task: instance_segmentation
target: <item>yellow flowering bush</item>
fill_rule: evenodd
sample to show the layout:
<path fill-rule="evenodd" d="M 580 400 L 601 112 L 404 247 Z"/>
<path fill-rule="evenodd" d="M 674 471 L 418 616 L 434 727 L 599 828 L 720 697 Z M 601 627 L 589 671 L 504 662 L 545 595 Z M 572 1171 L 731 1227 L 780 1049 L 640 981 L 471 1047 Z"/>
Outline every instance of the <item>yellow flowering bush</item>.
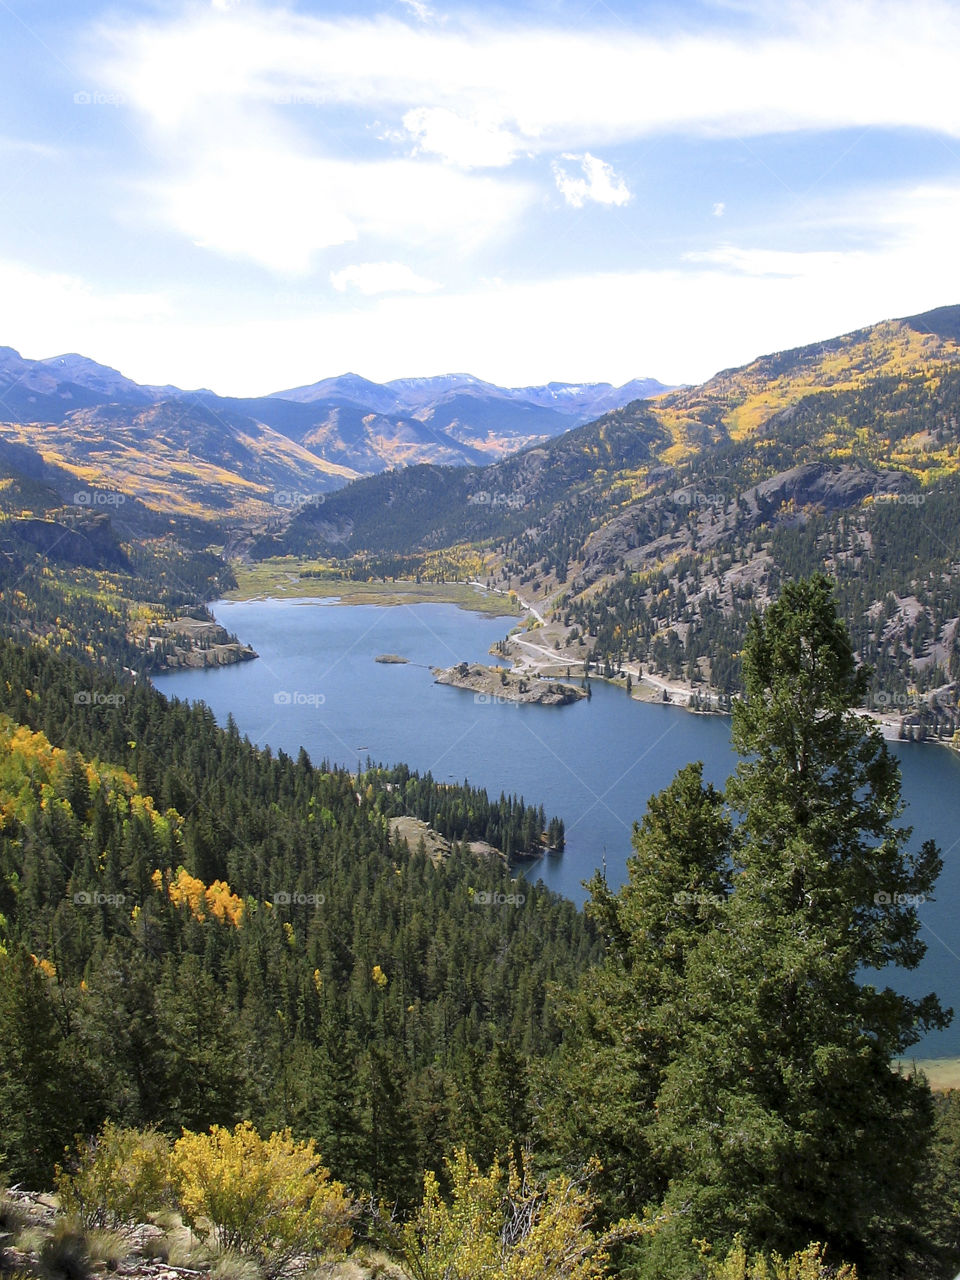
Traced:
<path fill-rule="evenodd" d="M 384 1221 L 381 1213 L 378 1224 L 382 1241 L 400 1257 L 414 1280 L 449 1280 L 465 1276 L 475 1280 L 602 1280 L 611 1244 L 649 1232 L 651 1226 L 635 1219 L 623 1220 L 608 1231 L 597 1234 L 589 1227 L 595 1201 L 583 1186 L 562 1178 L 552 1180 L 544 1188 L 534 1187 L 521 1178 L 513 1163 L 505 1178 L 498 1162 L 484 1174 L 461 1148 L 446 1162 L 451 1188 L 450 1203 L 443 1201 L 435 1173 L 425 1174 L 423 1202 L 410 1220 L 401 1225 Z M 595 1162 L 585 1170 L 588 1177 L 599 1169 Z"/>
<path fill-rule="evenodd" d="M 56 1189 L 62 1212 L 77 1221 L 83 1229 L 109 1227 L 116 1228 L 144 1221 L 148 1214 L 158 1212 L 170 1199 L 169 1178 L 170 1144 L 163 1135 L 155 1131 L 119 1127 L 107 1120 L 97 1138 L 80 1142 L 68 1168 L 56 1167 Z"/>
<path fill-rule="evenodd" d="M 274 1275 L 295 1260 L 344 1252 L 352 1240 L 351 1220 L 355 1210 L 342 1184 L 330 1180 L 329 1171 L 322 1166 L 313 1141 L 295 1143 L 288 1129 L 264 1140 L 248 1120 L 231 1130 L 216 1125 L 206 1134 L 187 1132 L 173 1145 L 172 1178 L 183 1219 L 190 1228 L 221 1246 L 256 1258 L 269 1275 Z"/>
<path fill-rule="evenodd" d="M 785 1259 L 776 1254 L 769 1258 L 759 1255 L 750 1260 L 741 1242 L 737 1241 L 723 1262 L 708 1260 L 708 1280 L 828 1280 L 857 1280 L 856 1268 L 850 1265 L 844 1265 L 838 1268 L 825 1262 L 825 1246 L 815 1243 Z"/>

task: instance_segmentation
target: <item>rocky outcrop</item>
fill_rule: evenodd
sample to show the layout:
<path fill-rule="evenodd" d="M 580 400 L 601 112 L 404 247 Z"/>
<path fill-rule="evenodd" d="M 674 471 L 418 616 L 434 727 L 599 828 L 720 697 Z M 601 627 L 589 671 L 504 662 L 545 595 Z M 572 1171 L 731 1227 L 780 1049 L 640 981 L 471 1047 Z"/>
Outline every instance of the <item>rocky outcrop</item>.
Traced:
<path fill-rule="evenodd" d="M 792 502 L 796 508 L 816 506 L 826 510 L 845 509 L 857 505 L 869 496 L 886 495 L 906 495 L 918 487 L 915 481 L 905 473 L 897 471 L 873 471 L 858 465 L 832 466 L 826 463 L 812 463 L 796 467 L 768 478 L 744 493 L 743 500 L 749 512 L 754 516 L 774 513 L 785 503 Z"/>
<path fill-rule="evenodd" d="M 164 669 L 218 667 L 255 659 L 259 655 L 248 645 L 243 644 L 214 621 L 186 616 L 163 624 L 161 628 L 162 634 L 149 636 L 150 647 L 162 649 Z"/>
<path fill-rule="evenodd" d="M 492 667 L 464 662 L 448 669 L 434 668 L 433 672 L 437 683 L 472 691 L 478 704 L 493 704 L 503 702 L 556 706 L 566 705 L 584 698 L 588 695 L 576 686 L 555 681 L 519 676 L 502 667 Z"/>
<path fill-rule="evenodd" d="M 5 530 L 8 539 L 33 548 L 48 559 L 56 563 L 70 566 L 131 572 L 132 568 L 107 515 L 102 513 L 95 513 L 67 524 L 56 521 L 31 518 L 16 519 L 9 522 Z"/>
<path fill-rule="evenodd" d="M 828 511 L 857 507 L 867 498 L 909 502 L 919 487 L 912 476 L 896 470 L 874 470 L 855 464 L 810 463 L 775 474 L 740 494 L 738 500 L 722 492 L 705 492 L 689 484 L 666 494 L 640 500 L 613 517 L 590 539 L 580 576 L 586 584 L 623 568 L 640 571 L 689 551 L 710 549 L 725 542 L 734 533 L 749 533 L 763 524 L 803 523 L 812 510 Z"/>

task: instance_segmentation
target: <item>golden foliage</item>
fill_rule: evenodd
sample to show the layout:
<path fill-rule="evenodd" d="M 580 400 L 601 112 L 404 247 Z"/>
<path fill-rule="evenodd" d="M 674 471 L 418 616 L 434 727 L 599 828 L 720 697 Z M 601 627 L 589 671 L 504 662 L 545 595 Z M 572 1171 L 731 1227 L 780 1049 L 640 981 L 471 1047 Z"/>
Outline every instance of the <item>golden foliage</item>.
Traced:
<path fill-rule="evenodd" d="M 420 572 L 422 579 L 435 582 L 468 580 L 479 577 L 484 569 L 484 558 L 471 544 L 460 544 L 444 549 L 425 553 Z"/>
<path fill-rule="evenodd" d="M 26 821 L 38 810 L 61 809 L 66 815 L 73 814 L 68 802 L 60 793 L 76 762 L 83 771 L 92 802 L 99 795 L 122 818 L 148 824 L 157 837 L 168 843 L 177 837 L 182 820 L 173 809 L 159 815 L 151 798 L 138 795 L 136 780 L 124 769 L 85 758 L 53 746 L 44 734 L 14 723 L 10 717 L 0 713 L 0 830 L 14 821 Z M 72 815 L 82 823 L 87 822 L 88 814 L 79 813 Z"/>
<path fill-rule="evenodd" d="M 191 1229 L 215 1238 L 220 1247 L 256 1257 L 271 1275 L 296 1258 L 342 1253 L 351 1243 L 353 1207 L 342 1184 L 330 1180 L 329 1171 L 322 1166 L 313 1141 L 295 1143 L 287 1129 L 264 1140 L 248 1121 L 231 1131 L 215 1125 L 207 1135 L 185 1131 L 173 1148 L 172 1177 L 183 1219 Z"/>
<path fill-rule="evenodd" d="M 749 1259 L 741 1242 L 737 1241 L 723 1262 L 707 1259 L 707 1280 L 857 1280 L 856 1268 L 850 1265 L 828 1266 L 825 1259 L 825 1245 L 812 1243 L 786 1260 L 777 1254 L 767 1257 L 759 1255 Z"/>
<path fill-rule="evenodd" d="M 558 1177 L 542 1188 L 529 1185 L 512 1163 L 505 1177 L 497 1161 L 486 1174 L 467 1156 L 465 1149 L 459 1149 L 446 1164 L 452 1190 L 449 1203 L 443 1200 L 435 1173 L 425 1174 L 423 1202 L 411 1219 L 402 1225 L 381 1222 L 381 1233 L 416 1280 L 442 1280 L 467 1276 L 477 1280 L 602 1280 L 611 1244 L 652 1231 L 652 1224 L 633 1219 L 621 1221 L 609 1230 L 598 1234 L 589 1225 L 595 1201 L 582 1185 Z M 594 1161 L 586 1171 L 589 1177 L 599 1168 Z"/>
<path fill-rule="evenodd" d="M 217 880 L 207 887 L 201 879 L 191 875 L 183 866 L 179 866 L 172 877 L 169 871 L 164 875 L 159 869 L 154 871 L 151 880 L 155 889 L 162 892 L 165 883 L 170 901 L 177 907 L 186 906 L 197 921 L 202 922 L 207 919 L 208 914 L 221 923 L 228 923 L 237 929 L 242 925 L 245 908 L 244 900 L 232 892 L 225 881 Z"/>

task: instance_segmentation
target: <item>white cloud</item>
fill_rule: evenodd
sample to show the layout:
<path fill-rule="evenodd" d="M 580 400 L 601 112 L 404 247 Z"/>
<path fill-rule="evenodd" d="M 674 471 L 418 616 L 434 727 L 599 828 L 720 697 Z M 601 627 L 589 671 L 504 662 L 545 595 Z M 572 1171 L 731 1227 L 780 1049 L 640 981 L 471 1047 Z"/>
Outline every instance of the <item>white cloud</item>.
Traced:
<path fill-rule="evenodd" d="M 270 149 L 253 144 L 202 153 L 190 171 L 156 184 L 149 192 L 149 203 L 158 215 L 198 245 L 225 256 L 251 261 L 280 274 L 305 274 L 313 268 L 317 255 L 325 249 L 369 238 L 410 246 L 441 241 L 455 251 L 469 252 L 475 245 L 502 232 L 532 197 L 532 192 L 520 184 L 461 174 L 441 164 L 409 161 L 351 162 L 303 157 L 279 144 Z"/>
<path fill-rule="evenodd" d="M 588 201 L 606 205 L 622 206 L 630 201 L 631 193 L 624 180 L 616 174 L 610 165 L 587 152 L 581 156 L 564 153 L 563 160 L 579 161 L 584 176 L 579 178 L 572 177 L 558 162 L 554 162 L 553 168 L 556 185 L 568 204 L 579 209 Z"/>
<path fill-rule="evenodd" d="M 864 255 L 840 251 L 788 251 L 723 246 L 714 250 L 690 252 L 684 255 L 685 260 L 717 267 L 729 276 L 744 276 L 798 280 L 818 276 L 828 280 L 831 273 L 846 270 L 853 260 Z"/>
<path fill-rule="evenodd" d="M 538 196 L 530 183 L 507 182 L 502 171 L 528 153 L 552 158 L 556 185 L 568 203 L 621 205 L 631 197 L 626 183 L 596 153 L 604 147 L 656 134 L 683 133 L 713 137 L 872 126 L 920 127 L 960 136 L 960 98 L 953 89 L 960 50 L 960 6 L 940 0 L 852 0 L 840 5 L 797 4 L 766 12 L 762 25 L 656 34 L 634 26 L 568 30 L 519 18 L 506 24 L 462 17 L 434 26 L 387 17 L 323 17 L 263 3 L 220 0 L 216 7 L 188 7 L 137 22 L 105 24 L 93 34 L 88 56 L 90 80 L 120 94 L 147 127 L 142 159 L 154 176 L 140 187 L 165 223 L 208 249 L 285 273 L 309 272 L 326 248 L 356 242 L 363 256 L 392 258 L 433 236 L 460 255 L 515 228 Z M 359 159 L 332 156 L 330 140 L 344 137 L 344 120 L 359 133 L 345 135 Z M 415 151 L 392 160 L 370 149 L 374 138 Z"/>
<path fill-rule="evenodd" d="M 28 155 L 46 159 L 58 159 L 62 153 L 59 148 L 48 144 L 0 135 L 0 152 Z"/>
<path fill-rule="evenodd" d="M 724 216 L 726 207 L 724 202 L 715 202 L 712 208 L 712 215 L 715 217 L 720 218 Z"/>
<path fill-rule="evenodd" d="M 368 55 L 362 39 L 371 24 L 345 21 L 339 26 L 286 12 L 273 14 L 252 5 L 217 13 L 193 11 L 177 20 L 99 32 L 107 63 L 98 74 L 106 85 L 125 84 L 124 97 L 144 118 L 148 131 L 144 154 L 155 174 L 138 185 L 143 221 L 159 221 L 210 252 L 255 263 L 278 274 L 308 274 L 326 249 L 360 241 L 367 252 L 398 253 L 430 241 L 462 258 L 514 225 L 538 194 L 530 183 L 458 171 L 442 161 L 454 158 L 461 168 L 507 165 L 514 143 L 508 132 L 486 118 L 412 109 L 407 115 L 424 155 L 400 158 L 373 154 L 348 159 L 329 155 L 323 108 L 366 94 L 366 81 L 354 78 Z M 407 24 L 384 21 L 381 28 L 414 43 L 421 37 Z M 319 107 L 305 121 L 300 105 Z"/>
<path fill-rule="evenodd" d="M 3 299 L 8 331 L 2 340 L 33 358 L 45 358 L 54 352 L 77 351 L 109 364 L 109 354 L 115 350 L 126 356 L 131 354 L 130 335 L 141 332 L 141 326 L 167 328 L 176 317 L 172 299 L 164 293 L 142 293 L 98 287 L 82 277 L 66 273 L 37 270 L 20 262 L 0 260 L 0 295 Z"/>
<path fill-rule="evenodd" d="M 169 317 L 174 313 L 168 294 L 104 289 L 79 276 L 61 272 L 39 271 L 18 262 L 0 259 L 0 292 L 10 313 L 16 317 L 18 334 L 24 329 L 30 332 L 51 332 L 61 324 L 74 325 L 85 316 L 94 323 L 113 318 L 123 322 Z"/>
<path fill-rule="evenodd" d="M 367 296 L 395 293 L 431 293 L 439 289 L 440 285 L 416 274 L 408 265 L 395 262 L 356 264 L 330 274 L 331 283 L 337 291 L 344 292 L 351 288 Z"/>
<path fill-rule="evenodd" d="M 266 300 L 255 317 L 237 316 L 201 291 L 172 303 L 162 296 L 100 292 L 74 277 L 38 274 L 0 262 L 0 294 L 17 330 L 0 337 L 33 356 L 78 349 L 144 382 L 210 386 L 225 394 L 258 394 L 352 368 L 376 380 L 462 368 L 501 384 L 522 385 L 554 379 L 623 381 L 644 373 L 677 382 L 698 380 L 768 352 L 823 339 L 892 316 L 910 314 L 960 299 L 960 258 L 942 251 L 960 220 L 959 187 L 910 187 L 876 202 L 874 246 L 847 253 L 804 252 L 725 245 L 703 250 L 680 269 L 570 275 L 546 281 L 505 280 L 427 295 L 358 296 L 346 310 L 338 296 L 321 304 L 308 286 L 301 305 Z M 862 209 L 836 210 L 838 225 L 848 214 L 862 223 Z"/>
<path fill-rule="evenodd" d="M 737 137 L 810 129 L 877 126 L 930 128 L 960 137 L 960 100 L 954 91 L 954 72 L 960 53 L 960 8 L 946 0 L 922 0 L 907 7 L 895 0 L 851 0 L 841 5 L 794 4 L 765 10 L 763 24 L 737 31 L 722 27 L 660 36 L 630 25 L 586 30 L 528 23 L 492 24 L 462 18 L 459 26 L 424 27 L 385 17 L 328 19 L 250 3 L 230 12 L 187 9 L 159 19 L 104 27 L 97 33 L 94 57 L 105 63 L 103 77 L 156 122 L 169 125 L 233 102 L 270 105 L 280 93 L 311 95 L 323 103 L 395 112 L 397 119 L 412 109 L 444 108 L 468 119 L 509 123 L 526 148 L 557 152 L 678 130 Z"/>
<path fill-rule="evenodd" d="M 190 172 L 155 189 L 156 211 L 164 213 L 171 225 L 202 247 L 230 257 L 249 259 L 278 272 L 296 273 L 309 270 L 316 252 L 357 239 L 356 222 L 341 208 L 318 172 L 288 156 L 240 150 L 224 150 Z M 256 173 L 258 181 L 250 183 L 251 173 Z"/>
<path fill-rule="evenodd" d="M 855 232 L 859 242 L 870 247 L 807 251 L 722 243 L 712 248 L 685 252 L 683 260 L 722 274 L 725 278 L 744 277 L 816 282 L 830 299 L 835 298 L 845 275 L 877 273 L 876 285 L 865 286 L 871 293 L 889 283 L 895 288 L 912 276 L 919 281 L 928 280 L 944 291 L 946 301 L 960 296 L 960 272 L 946 263 L 943 246 L 949 243 L 960 216 L 960 187 L 929 184 L 889 191 L 865 190 L 836 206 L 823 202 L 810 208 L 809 226 L 820 231 Z"/>
<path fill-rule="evenodd" d="M 419 151 L 435 154 L 464 168 L 481 167 L 503 167 L 512 162 L 521 146 L 521 141 L 498 121 L 477 116 L 467 117 L 443 107 L 420 107 L 407 112 L 403 118 L 403 126 L 416 143 Z"/>

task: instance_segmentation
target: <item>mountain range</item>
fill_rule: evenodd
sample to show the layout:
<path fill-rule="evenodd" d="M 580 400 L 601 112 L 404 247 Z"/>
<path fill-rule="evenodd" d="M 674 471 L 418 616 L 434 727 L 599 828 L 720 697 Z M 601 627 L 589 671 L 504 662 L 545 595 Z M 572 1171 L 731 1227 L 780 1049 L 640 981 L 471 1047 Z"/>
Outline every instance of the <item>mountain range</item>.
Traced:
<path fill-rule="evenodd" d="M 939 730 L 957 720 L 960 638 L 960 307 L 946 307 L 756 359 L 704 382 L 638 399 L 556 433 L 616 393 L 601 384 L 502 389 L 463 374 L 374 385 L 352 374 L 248 401 L 137 384 L 78 356 L 33 362 L 0 351 L 0 482 L 1 545 L 15 578 L 39 551 L 37 583 L 49 562 L 138 576 L 150 555 L 150 606 L 171 598 L 174 555 L 178 601 L 221 589 L 231 570 L 223 562 L 306 556 L 323 562 L 317 571 L 354 576 L 480 577 L 493 589 L 520 597 L 545 621 L 536 640 L 513 639 L 503 653 L 567 670 L 651 671 L 726 695 L 738 688 L 738 659 L 749 617 L 775 597 L 785 578 L 824 569 L 833 577 L 861 659 L 872 667 L 878 696 L 936 700 Z M 489 462 L 492 436 L 517 444 L 529 428 L 536 441 Z M 63 614 L 62 596 L 53 594 L 41 610 L 51 629 Z M 285 560 L 277 571 L 301 572 Z"/>
<path fill-rule="evenodd" d="M 404 379 L 381 385 L 351 374 L 259 397 L 222 397 L 211 391 L 139 384 L 113 369 L 77 354 L 28 361 L 11 348 L 0 348 L 0 437 L 26 444 L 42 442 L 43 456 L 88 481 L 121 488 L 171 511 L 198 514 L 201 491 L 208 493 L 210 512 L 244 517 L 294 505 L 362 475 L 420 462 L 454 465 L 481 464 L 552 437 L 611 408 L 667 389 L 654 379 L 636 380 L 625 385 L 552 383 L 541 387 L 501 388 L 467 374 Z M 169 486 L 165 477 L 176 475 L 179 485 Z"/>
<path fill-rule="evenodd" d="M 761 357 L 741 368 L 722 371 L 700 386 L 678 388 L 652 399 L 639 400 L 480 469 L 417 468 L 361 480 L 328 499 L 322 510 L 303 511 L 287 532 L 291 543 L 315 528 L 319 549 L 327 538 L 342 551 L 367 552 L 448 546 L 466 537 L 508 537 L 513 529 L 536 529 L 536 542 L 550 541 L 541 521 L 587 504 L 591 513 L 576 551 L 585 555 L 597 532 L 614 517 L 695 480 L 719 487 L 721 474 L 745 488 L 802 463 L 859 461 L 873 467 L 898 467 L 924 481 L 950 474 L 959 466 L 953 441 L 958 432 L 949 397 L 960 368 L 960 307 L 947 307 L 919 316 L 883 322 L 841 337 Z M 428 509 L 404 498 L 425 488 L 436 489 Z"/>

